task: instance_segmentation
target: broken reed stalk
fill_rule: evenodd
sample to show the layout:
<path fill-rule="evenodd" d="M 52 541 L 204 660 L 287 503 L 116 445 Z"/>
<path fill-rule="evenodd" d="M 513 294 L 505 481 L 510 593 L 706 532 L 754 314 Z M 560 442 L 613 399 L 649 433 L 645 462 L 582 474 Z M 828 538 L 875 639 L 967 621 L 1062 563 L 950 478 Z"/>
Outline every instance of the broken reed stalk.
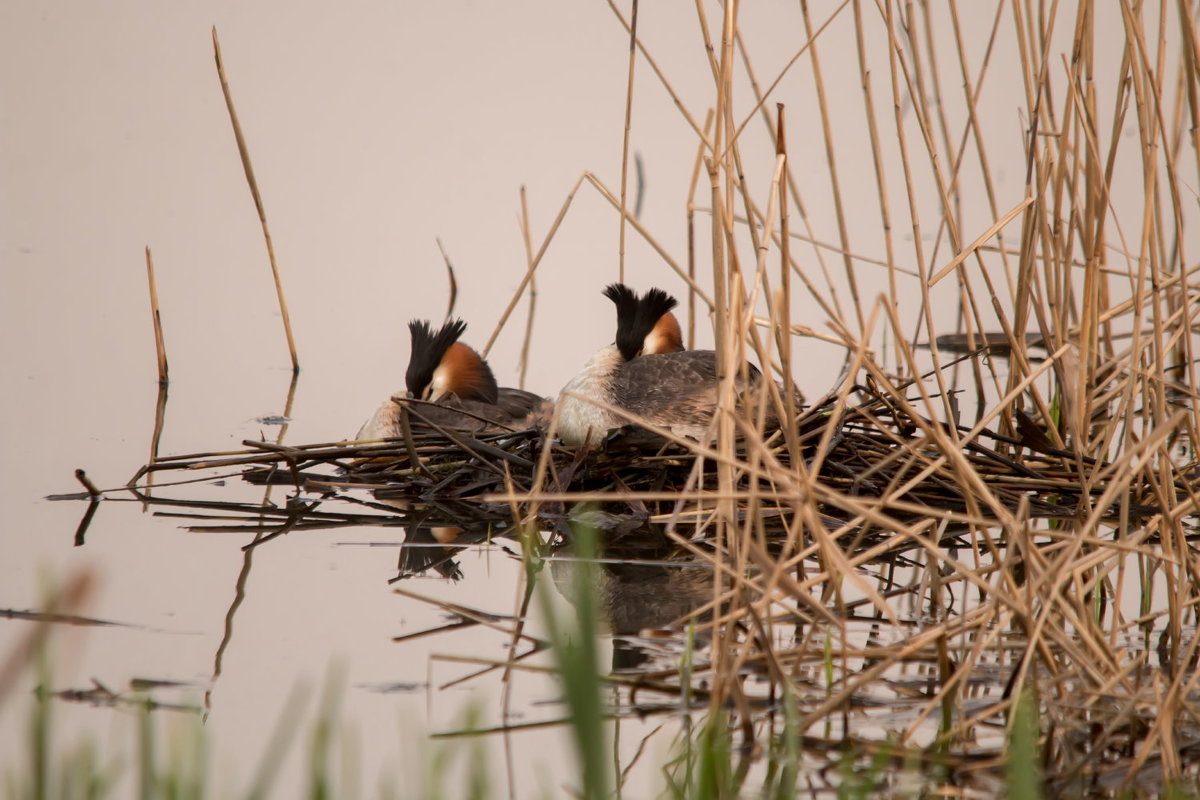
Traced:
<path fill-rule="evenodd" d="M 254 173 L 248 147 L 238 119 L 224 67 L 216 27 L 212 31 L 214 54 L 218 75 L 244 172 L 260 221 L 268 256 L 294 373 L 298 373 L 300 368 L 286 300 L 280 273 L 262 199 Z"/>
<path fill-rule="evenodd" d="M 84 487 L 89 497 L 94 500 L 101 497 L 102 493 L 90 479 L 82 468 L 77 468 L 74 473 L 75 477 Z"/>
<path fill-rule="evenodd" d="M 434 238 L 442 257 L 447 274 L 448 290 L 447 310 L 443 323 L 449 320 L 453 314 L 457 299 L 458 287 L 455 270 L 439 236 Z"/>
<path fill-rule="evenodd" d="M 161 437 L 164 429 L 169 380 L 168 373 L 168 365 L 161 322 L 156 277 L 151 248 L 146 246 L 145 251 L 150 301 L 158 371 L 158 391 L 156 397 L 155 414 L 150 443 L 150 451 L 149 464 L 157 460 Z"/>
<path fill-rule="evenodd" d="M 154 264 L 150 247 L 146 245 L 145 249 L 150 305 L 155 345 L 159 384 L 164 386 L 169 382 L 168 365 L 162 328 Z"/>
<path fill-rule="evenodd" d="M 155 414 L 150 443 L 148 464 L 153 464 L 158 460 L 162 434 L 165 429 L 165 416 L 168 397 L 169 383 L 160 383 L 156 392 Z M 146 476 L 148 484 L 153 482 L 153 473 Z"/>

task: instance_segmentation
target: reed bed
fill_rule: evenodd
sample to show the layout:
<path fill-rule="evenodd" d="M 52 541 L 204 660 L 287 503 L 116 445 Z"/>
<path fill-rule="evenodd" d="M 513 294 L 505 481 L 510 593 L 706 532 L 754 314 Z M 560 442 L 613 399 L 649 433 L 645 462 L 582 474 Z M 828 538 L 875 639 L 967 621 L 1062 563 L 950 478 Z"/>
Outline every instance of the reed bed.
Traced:
<path fill-rule="evenodd" d="M 1052 447 L 1044 434 L 1014 437 L 937 422 L 914 413 L 904 391 L 857 386 L 806 408 L 786 427 L 802 460 L 792 464 L 783 432 L 757 440 L 752 431 L 734 446 L 731 502 L 719 494 L 719 453 L 696 443 L 670 441 L 638 427 L 620 430 L 593 455 L 560 448 L 536 428 L 474 436 L 412 424 L 405 440 L 287 446 L 248 441 L 246 450 L 158 459 L 141 470 L 130 483 L 141 502 L 182 507 L 158 513 L 190 519 L 195 532 L 255 533 L 253 547 L 304 530 L 382 526 L 406 530 L 396 579 L 430 571 L 458 579 L 457 549 L 505 535 L 531 545 L 522 531 L 549 531 L 549 552 L 533 543 L 532 560 L 548 552 L 557 583 L 557 559 L 571 552 L 579 523 L 602 530 L 606 558 L 641 565 L 641 573 L 611 571 L 598 582 L 601 605 L 615 632 L 635 640 L 641 631 L 695 615 L 706 647 L 684 678 L 671 657 L 614 659 L 627 713 L 667 713 L 728 692 L 716 710 L 736 709 L 744 745 L 771 735 L 784 698 L 808 714 L 793 721 L 805 752 L 831 754 L 883 709 L 906 720 L 905 738 L 890 743 L 889 759 L 917 761 L 968 783 L 1002 763 L 1003 726 L 1015 689 L 1028 683 L 1047 699 L 1041 716 L 1059 730 L 1105 730 L 1100 761 L 1079 761 L 1098 741 L 1090 734 L 1053 739 L 1073 759 L 1071 779 L 1119 753 L 1133 754 L 1150 730 L 1148 713 L 1129 714 L 1147 703 L 1146 688 L 1124 698 L 1098 658 L 1122 646 L 1141 655 L 1124 677 L 1134 687 L 1175 674 L 1167 629 L 1151 615 L 1126 619 L 1106 637 L 1095 629 L 1122 601 L 1103 570 L 1115 559 L 1132 558 L 1161 570 L 1163 496 L 1186 497 L 1193 488 L 1182 475 L 1166 488 L 1130 468 Z M 164 499 L 161 479 L 158 498 L 142 496 L 137 484 L 145 475 L 233 469 L 251 482 L 291 484 L 297 494 L 284 506 Z M 493 614 L 454 607 L 452 625 L 496 623 Z M 660 609 L 652 619 L 636 606 L 648 601 L 646 583 L 654 593 L 666 585 L 677 602 L 653 601 Z M 1036 593 L 1057 582 L 1058 612 L 1043 611 Z M 445 525 L 459 530 L 451 547 L 435 542 L 428 532 Z M 1128 531 L 1116 537 L 1081 528 L 1089 520 Z M 551 643 L 538 642 L 511 662 L 515 667 Z M 1153 630 L 1158 664 L 1147 663 Z M 827 728 L 823 737 L 803 733 L 817 723 Z M 347 511 L 343 500 L 370 491 Z M 796 475 L 810 476 L 804 497 Z M 727 664 L 717 657 L 722 632 Z M 1031 630 L 1043 641 L 1031 650 Z M 517 622 L 513 640 L 526 637 Z"/>
<path fill-rule="evenodd" d="M 639 122 L 626 103 L 620 190 L 584 172 L 536 247 L 521 196 L 528 269 L 485 349 L 536 283 L 536 272 L 579 190 L 590 186 L 615 208 L 620 225 L 619 272 L 627 272 L 626 236 L 640 236 L 688 291 L 689 329 L 709 316 L 722 377 L 713 439 L 703 444 L 632 426 L 589 455 L 554 445 L 554 427 L 474 435 L 429 428 L 413 402 L 411 431 L 400 440 L 287 445 L 247 441 L 243 451 L 154 458 L 128 484 L 141 502 L 181 505 L 197 531 L 256 532 L 252 546 L 304 529 L 366 525 L 405 526 L 413 545 L 421 531 L 453 524 L 472 542 L 503 534 L 519 539 L 534 575 L 552 546 L 573 543 L 578 524 L 600 529 L 603 554 L 620 559 L 623 546 L 652 547 L 656 561 L 687 565 L 689 602 L 671 628 L 688 649 L 601 677 L 617 689 L 608 716 L 707 711 L 697 734 L 726 744 L 732 791 L 745 791 L 762 753 L 790 754 L 762 785 L 837 784 L 867 773 L 881 786 L 902 762 L 938 791 L 994 790 L 1013 751 L 1035 761 L 1050 795 L 1152 794 L 1166 785 L 1195 787 L 1200 766 L 1198 506 L 1196 181 L 1200 174 L 1200 50 L 1195 3 L 994 2 L 970 7 L 885 0 L 800 5 L 798 43 L 781 70 L 761 77 L 743 16 L 775 13 L 733 1 L 695 7 L 712 81 L 705 115 L 686 100 L 641 34 L 653 20 L 611 7 L 630 37 L 629 97 L 650 73 L 691 130 L 680 149 L 697 153 L 685 210 L 687 256 L 678 256 L 627 207 L 629 137 Z M 286 506 L 167 500 L 162 489 L 215 470 L 296 489 Z M 842 353 L 843 373 L 826 396 L 806 404 L 793 382 L 816 345 Z M 523 623 L 456 608 L 461 619 L 509 630 L 514 645 L 507 661 L 477 660 L 483 670 L 527 668 Z M 734 377 L 749 357 L 774 378 L 751 403 L 735 398 Z M 453 578 L 452 556 L 402 560 L 399 577 L 433 568 Z M 1015 76 L 1017 112 L 996 112 L 998 75 Z M 601 604 L 612 614 L 627 587 L 611 572 Z M 840 103 L 851 87 L 862 96 L 857 112 Z M 140 488 L 149 474 L 158 480 L 152 500 Z M 784 95 L 812 102 L 784 109 Z"/>

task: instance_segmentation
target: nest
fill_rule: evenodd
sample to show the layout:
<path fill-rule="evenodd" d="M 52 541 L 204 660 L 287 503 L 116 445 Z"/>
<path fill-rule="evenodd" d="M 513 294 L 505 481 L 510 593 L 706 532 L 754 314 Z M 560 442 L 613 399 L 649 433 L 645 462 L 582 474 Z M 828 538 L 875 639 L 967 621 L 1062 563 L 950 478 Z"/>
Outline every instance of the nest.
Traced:
<path fill-rule="evenodd" d="M 304 495 L 343 496 L 351 490 L 367 490 L 369 515 L 321 512 L 321 501 L 293 502 L 284 510 L 289 530 L 345 524 L 396 524 L 422 529 L 449 524 L 484 536 L 505 533 L 519 520 L 537 519 L 541 525 L 568 537 L 571 525 L 580 520 L 576 501 L 592 500 L 583 520 L 616 538 L 660 525 L 703 524 L 718 503 L 719 457 L 705 446 L 668 440 L 631 425 L 613 432 L 591 452 L 561 447 L 536 428 L 484 433 L 450 430 L 412 420 L 404 437 L 373 442 L 284 445 L 247 440 L 247 451 L 159 459 L 135 475 L 168 470 L 244 467 L 243 478 L 253 483 L 291 485 Z M 857 404 L 843 404 L 833 395 L 800 412 L 788 436 L 779 430 L 738 438 L 731 463 L 732 513 L 742 521 L 752 516 L 769 536 L 788 533 L 799 505 L 811 498 L 814 484 L 823 488 L 822 521 L 832 531 L 855 517 L 855 503 L 868 501 L 898 525 L 929 517 L 943 521 L 942 534 L 951 536 L 969 526 L 1002 523 L 1002 517 L 1082 519 L 1104 504 L 1103 515 L 1125 514 L 1134 521 L 1155 513 L 1150 487 L 1133 487 L 1133 492 L 1107 493 L 1106 464 L 1049 445 L 1047 438 L 1026 427 L 1018 438 L 987 431 L 968 439 L 968 429 L 916 416 L 867 386 L 856 386 Z M 879 520 L 854 527 L 861 543 L 876 542 L 891 532 Z M 948 453 L 947 442 L 959 443 Z"/>

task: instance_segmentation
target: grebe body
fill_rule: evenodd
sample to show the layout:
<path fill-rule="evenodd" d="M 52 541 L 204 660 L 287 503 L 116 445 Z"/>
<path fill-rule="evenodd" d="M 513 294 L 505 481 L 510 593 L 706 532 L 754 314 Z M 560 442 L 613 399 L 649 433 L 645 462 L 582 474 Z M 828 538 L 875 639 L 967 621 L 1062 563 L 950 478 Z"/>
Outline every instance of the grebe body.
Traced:
<path fill-rule="evenodd" d="M 594 446 L 610 430 L 625 424 L 625 420 L 609 410 L 589 401 L 589 398 L 598 398 L 612 405 L 616 405 L 613 390 L 614 377 L 625 361 L 616 345 L 610 345 L 596 352 L 585 365 L 582 370 L 565 385 L 556 404 L 558 419 L 557 436 L 565 445 L 578 446 L 588 441 Z"/>
<path fill-rule="evenodd" d="M 712 350 L 683 350 L 678 322 L 671 312 L 677 301 L 660 289 L 651 289 L 641 297 L 623 284 L 612 284 L 603 292 L 616 306 L 618 318 L 616 342 L 596 352 L 578 375 L 564 387 L 557 405 L 559 438 L 564 444 L 597 446 L 610 430 L 623 426 L 628 420 L 590 401 L 597 400 L 630 413 L 679 436 L 702 439 L 707 435 L 718 401 L 717 359 Z M 757 379 L 757 370 L 752 370 L 751 379 Z M 739 377 L 736 388 L 745 388 Z"/>
<path fill-rule="evenodd" d="M 410 420 L 415 424 L 427 421 L 440 427 L 473 432 L 512 429 L 527 427 L 545 403 L 540 396 L 518 389 L 498 386 L 487 362 L 474 350 L 458 340 L 467 327 L 461 320 L 452 319 L 435 331 L 427 320 L 410 321 L 411 355 L 405 378 L 407 390 L 405 397 L 426 401 L 409 405 Z M 401 405 L 396 399 L 390 398 L 382 403 L 358 432 L 356 439 L 394 438 L 403 435 L 400 421 Z"/>

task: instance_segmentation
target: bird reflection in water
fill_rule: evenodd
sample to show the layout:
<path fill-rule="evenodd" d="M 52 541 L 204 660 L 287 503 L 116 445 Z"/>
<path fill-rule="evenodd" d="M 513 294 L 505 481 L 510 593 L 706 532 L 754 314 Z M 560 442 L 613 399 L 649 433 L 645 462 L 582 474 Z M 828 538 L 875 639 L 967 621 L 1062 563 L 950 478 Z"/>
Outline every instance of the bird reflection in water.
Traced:
<path fill-rule="evenodd" d="M 616 671 L 644 668 L 654 649 L 649 640 L 678 638 L 679 622 L 712 599 L 713 570 L 707 562 L 678 548 L 660 530 L 634 518 L 605 514 L 610 524 L 626 523 L 620 531 L 607 530 L 602 542 L 603 549 L 592 570 L 582 571 L 570 538 L 547 555 L 548 577 L 558 593 L 569 600 L 576 581 L 589 573 L 602 628 L 613 638 L 612 669 Z M 465 577 L 455 556 L 465 547 L 502 534 L 495 531 L 415 525 L 407 527 L 406 541 L 401 545 L 398 580 L 424 575 L 460 581 Z M 700 619 L 712 617 L 706 612 Z"/>
<path fill-rule="evenodd" d="M 393 581 L 420 575 L 430 572 L 449 580 L 458 581 L 463 578 L 460 563 L 453 557 L 462 547 L 453 545 L 464 533 L 462 528 L 450 526 L 427 527 L 418 525 L 406 526 L 405 542 L 401 545 L 397 576 Z"/>
<path fill-rule="evenodd" d="M 459 340 L 466 329 L 466 322 L 451 318 L 437 330 L 426 320 L 412 320 L 409 325 L 411 344 L 409 361 L 405 376 L 406 392 L 386 399 L 360 428 L 355 438 L 361 440 L 400 438 L 403 434 L 402 413 L 411 412 L 413 429 L 420 430 L 430 424 L 444 429 L 473 433 L 521 429 L 540 423 L 546 412 L 546 403 L 542 397 L 520 389 L 498 386 L 489 364 L 477 351 Z M 452 557 L 459 547 L 443 547 L 463 537 L 464 529 L 457 526 L 414 524 L 406 528 L 406 546 L 402 548 L 397 580 L 431 570 L 444 578 L 459 580 L 462 576 L 460 566 Z M 411 510 L 412 504 L 406 500 L 391 500 L 376 492 L 377 502 L 402 510 Z"/>
<path fill-rule="evenodd" d="M 694 611 L 712 600 L 714 574 L 711 565 L 692 554 L 683 552 L 656 530 L 640 541 L 605 542 L 599 560 L 588 573 L 593 577 L 596 608 L 612 639 L 612 671 L 643 669 L 654 656 L 649 640 L 678 640 L 681 624 Z M 579 560 L 575 559 L 572 547 L 568 544 L 555 551 L 549 561 L 550 576 L 558 592 L 569 600 L 576 582 L 580 579 Z M 706 612 L 698 620 L 712 618 Z"/>

